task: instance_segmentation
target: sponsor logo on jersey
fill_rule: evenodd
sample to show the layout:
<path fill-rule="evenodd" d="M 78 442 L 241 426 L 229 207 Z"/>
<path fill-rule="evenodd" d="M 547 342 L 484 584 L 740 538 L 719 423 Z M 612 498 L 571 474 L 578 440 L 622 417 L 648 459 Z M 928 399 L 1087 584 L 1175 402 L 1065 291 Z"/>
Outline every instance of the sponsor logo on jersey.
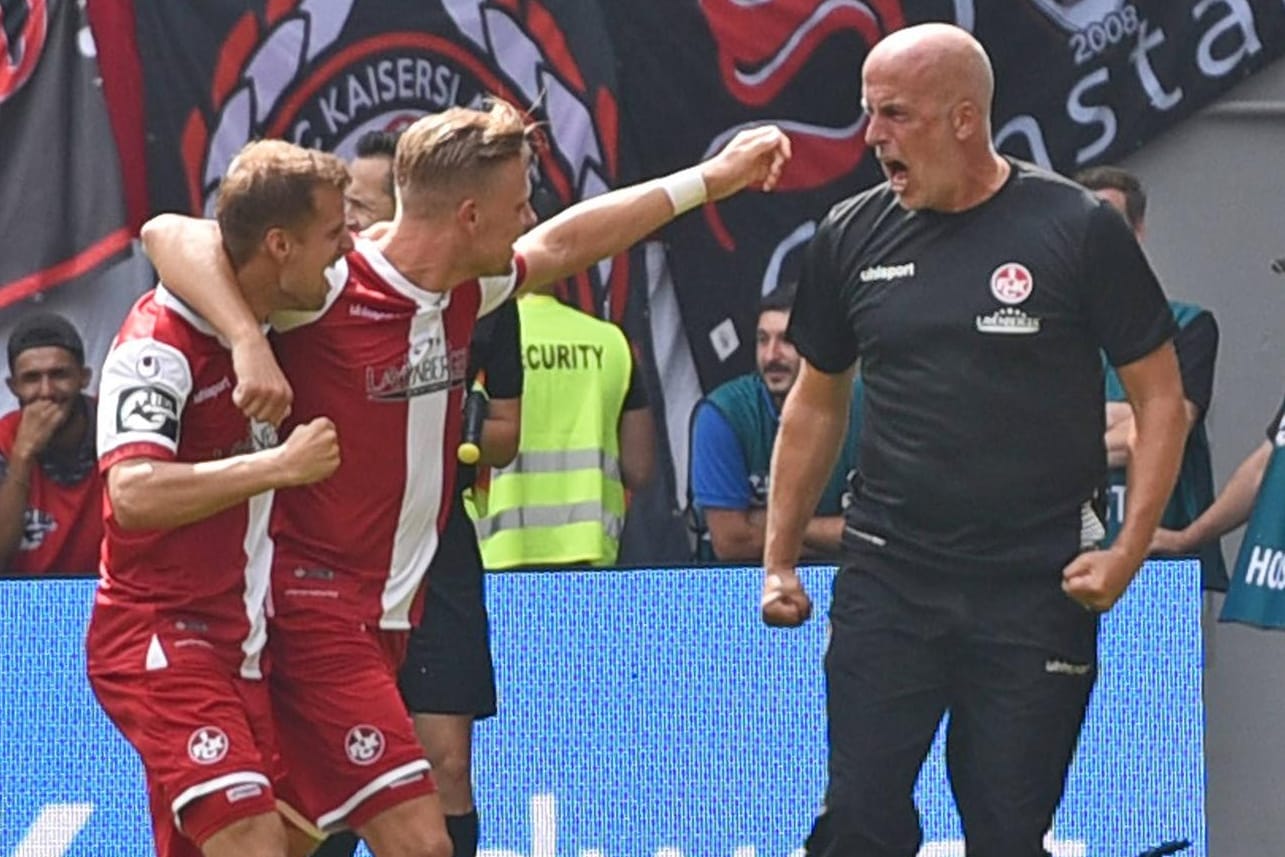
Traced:
<path fill-rule="evenodd" d="M 1044 668 L 1045 672 L 1052 674 L 1058 674 L 1072 676 L 1080 676 L 1087 675 L 1092 669 L 1092 664 L 1082 664 L 1072 663 L 1061 660 L 1050 659 L 1046 661 Z"/>
<path fill-rule="evenodd" d="M 345 751 L 350 761 L 357 765 L 367 766 L 372 764 L 382 757 L 386 744 L 383 734 L 377 727 L 367 724 L 359 724 L 348 731 L 345 741 Z"/>
<path fill-rule="evenodd" d="M 448 351 L 440 348 L 413 348 L 407 360 L 398 365 L 381 368 L 367 367 L 365 375 L 367 398 L 374 401 L 400 401 L 445 390 L 462 384 L 467 376 L 468 362 L 468 348 L 459 348 Z"/>
<path fill-rule="evenodd" d="M 194 404 L 199 404 L 213 398 L 226 391 L 231 389 L 232 385 L 229 377 L 223 376 L 220 380 L 212 384 L 202 388 L 195 392 L 192 398 Z"/>
<path fill-rule="evenodd" d="M 22 537 L 19 549 L 23 551 L 31 551 L 39 549 L 48 535 L 58 529 L 57 523 L 51 515 L 41 509 L 27 508 L 24 512 L 24 521 Z"/>
<path fill-rule="evenodd" d="M 1008 262 L 996 268 L 990 278 L 990 288 L 993 296 L 1003 304 L 1013 306 L 1021 303 L 1028 299 L 1033 290 L 1033 278 L 1029 270 L 1019 262 Z"/>
<path fill-rule="evenodd" d="M 225 790 L 225 798 L 230 804 L 262 795 L 265 792 L 263 786 L 257 783 L 245 783 L 233 786 Z"/>
<path fill-rule="evenodd" d="M 915 276 L 916 267 L 914 261 L 891 265 L 877 265 L 865 268 L 859 272 L 860 280 L 864 283 L 880 281 L 888 281 Z"/>
<path fill-rule="evenodd" d="M 975 318 L 975 327 L 978 332 L 991 334 L 1026 335 L 1038 333 L 1041 327 L 1041 319 L 1030 316 L 1015 307 L 1007 307 L 987 315 L 980 315 Z"/>
<path fill-rule="evenodd" d="M 178 435 L 178 405 L 176 397 L 170 392 L 159 387 L 147 386 L 129 388 L 122 391 L 117 410 L 117 432 L 143 432 L 161 435 L 176 443 Z"/>
<path fill-rule="evenodd" d="M 206 765 L 214 764 L 226 757 L 230 744 L 229 738 L 224 731 L 217 727 L 211 726 L 205 726 L 194 731 L 189 738 L 187 744 L 187 750 L 190 759 L 197 764 Z"/>

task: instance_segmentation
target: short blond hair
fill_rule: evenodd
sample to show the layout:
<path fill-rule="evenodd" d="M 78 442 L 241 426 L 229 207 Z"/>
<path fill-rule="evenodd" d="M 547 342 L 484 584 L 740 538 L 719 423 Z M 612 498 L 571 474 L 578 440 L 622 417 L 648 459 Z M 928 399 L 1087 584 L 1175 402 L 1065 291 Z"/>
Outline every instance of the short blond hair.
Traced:
<path fill-rule="evenodd" d="M 215 211 L 225 247 L 235 267 L 239 268 L 253 257 L 268 230 L 275 228 L 298 229 L 316 215 L 313 191 L 319 187 L 332 187 L 342 192 L 351 180 L 343 160 L 331 154 L 303 147 L 281 140 L 272 139 L 251 142 L 244 147 L 233 160 L 221 183 Z"/>
<path fill-rule="evenodd" d="M 516 107 L 500 99 L 492 99 L 485 111 L 454 106 L 443 112 L 424 116 L 405 129 L 398 142 L 394 163 L 394 178 L 404 200 L 428 192 L 439 192 L 473 187 L 497 166 L 517 158 L 529 158 L 532 153 L 534 128 Z"/>

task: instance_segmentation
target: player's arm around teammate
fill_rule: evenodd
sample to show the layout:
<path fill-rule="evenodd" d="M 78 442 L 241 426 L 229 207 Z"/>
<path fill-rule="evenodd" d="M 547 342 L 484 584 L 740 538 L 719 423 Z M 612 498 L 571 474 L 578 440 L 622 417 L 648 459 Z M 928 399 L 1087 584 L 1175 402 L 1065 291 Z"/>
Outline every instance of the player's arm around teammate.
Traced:
<path fill-rule="evenodd" d="M 526 275 L 519 291 L 533 291 L 583 270 L 599 260 L 621 252 L 676 217 L 704 203 L 720 200 L 750 187 L 771 191 L 776 185 L 791 154 L 789 138 L 776 126 L 764 126 L 737 133 L 720 152 L 698 165 L 661 178 L 615 190 L 577 204 L 519 237 L 513 248 L 525 261 Z M 143 246 L 161 278 L 230 341 L 237 373 L 236 402 L 248 416 L 276 423 L 288 413 L 293 392 L 274 361 L 260 329 L 237 290 L 224 256 L 216 223 L 168 213 L 145 223 L 141 235 Z M 208 260 L 209 264 L 192 264 L 195 259 Z"/>

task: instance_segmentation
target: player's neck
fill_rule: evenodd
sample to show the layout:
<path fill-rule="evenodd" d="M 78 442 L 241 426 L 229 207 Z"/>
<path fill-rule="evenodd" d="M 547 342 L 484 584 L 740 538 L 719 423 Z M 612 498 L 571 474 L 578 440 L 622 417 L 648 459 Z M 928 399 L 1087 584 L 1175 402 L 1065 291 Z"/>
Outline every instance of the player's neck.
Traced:
<path fill-rule="evenodd" d="M 273 298 L 277 295 L 280 273 L 276 266 L 266 259 L 256 257 L 236 271 L 237 284 L 256 322 L 263 323 L 276 308 Z"/>
<path fill-rule="evenodd" d="M 466 273 L 454 270 L 452 263 L 456 256 L 447 230 L 434 228 L 429 221 L 399 219 L 391 229 L 377 240 L 376 244 L 390 264 L 409 281 L 425 291 L 440 293 L 469 278 Z"/>
<path fill-rule="evenodd" d="M 963 212 L 981 205 L 997 194 L 1007 181 L 1011 173 L 1011 165 L 1007 160 L 991 149 L 986 155 L 974 158 L 961 174 L 961 180 L 949 204 L 939 209 L 951 213 Z"/>

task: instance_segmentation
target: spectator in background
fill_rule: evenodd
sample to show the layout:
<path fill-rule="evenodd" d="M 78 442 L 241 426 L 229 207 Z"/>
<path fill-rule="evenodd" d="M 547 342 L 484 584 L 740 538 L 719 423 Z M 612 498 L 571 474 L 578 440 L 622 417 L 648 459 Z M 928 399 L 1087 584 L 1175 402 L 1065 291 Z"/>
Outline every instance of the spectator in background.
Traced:
<path fill-rule="evenodd" d="M 785 336 L 795 295 L 795 283 L 782 284 L 760 302 L 756 333 L 756 371 L 723 383 L 697 404 L 693 413 L 690 456 L 690 503 L 698 533 L 697 557 L 706 560 L 761 562 L 763 553 L 769 469 L 782 404 L 798 376 L 801 357 Z M 838 460 L 804 535 L 804 547 L 811 555 L 834 556 L 839 552 L 843 528 L 842 513 L 856 466 L 856 453 L 860 430 L 860 380 L 854 387 L 849 428 Z"/>
<path fill-rule="evenodd" d="M 76 329 L 61 316 L 42 313 L 28 316 L 15 327 L 8 342 L 9 389 L 19 402 L 19 408 L 0 419 L 0 556 L 4 573 L 30 575 L 53 572 L 91 573 L 97 570 L 102 529 L 102 482 L 97 470 L 94 438 L 95 400 L 84 393 L 93 371 L 84 365 L 84 345 Z"/>
<path fill-rule="evenodd" d="M 1184 405 L 1188 433 L 1178 480 L 1161 521 L 1161 527 L 1182 531 L 1214 502 L 1214 482 L 1205 419 L 1211 400 L 1219 331 L 1211 312 L 1193 304 L 1169 300 L 1178 328 L 1174 341 L 1183 381 Z M 1134 413 L 1114 368 L 1106 365 L 1106 434 L 1110 492 L 1106 511 L 1107 545 L 1114 539 L 1124 518 L 1126 498 L 1125 468 L 1130 456 L 1129 439 L 1134 429 Z M 1075 180 L 1123 214 L 1141 244 L 1145 236 L 1147 197 L 1139 178 L 1121 168 L 1101 165 L 1076 174 Z M 1229 583 L 1219 540 L 1216 534 L 1205 541 L 1191 544 L 1187 551 L 1201 560 L 1203 587 L 1225 591 Z"/>
<path fill-rule="evenodd" d="M 387 131 L 374 130 L 365 133 L 357 140 L 355 157 L 348 166 L 352 181 L 345 193 L 346 222 L 350 231 L 359 232 L 376 222 L 391 221 L 395 215 L 396 203 L 393 164 L 399 133 Z"/>
<path fill-rule="evenodd" d="M 1253 509 L 1275 445 L 1285 445 L 1285 402 L 1283 402 L 1266 431 L 1267 439 L 1240 463 L 1214 501 L 1193 521 L 1185 527 L 1177 530 L 1161 528 L 1155 533 L 1151 547 L 1152 553 L 1174 555 L 1189 555 L 1195 553 L 1197 547 L 1220 538 L 1246 522 Z"/>
<path fill-rule="evenodd" d="M 562 304 L 552 296 L 529 294 L 518 302 L 525 375 L 521 435 L 517 460 L 494 473 L 485 512 L 476 523 L 485 567 L 490 570 L 524 566 L 611 565 L 616 561 L 626 508 L 625 489 L 636 489 L 650 479 L 654 466 L 654 427 L 643 383 L 630 345 L 619 327 Z"/>

